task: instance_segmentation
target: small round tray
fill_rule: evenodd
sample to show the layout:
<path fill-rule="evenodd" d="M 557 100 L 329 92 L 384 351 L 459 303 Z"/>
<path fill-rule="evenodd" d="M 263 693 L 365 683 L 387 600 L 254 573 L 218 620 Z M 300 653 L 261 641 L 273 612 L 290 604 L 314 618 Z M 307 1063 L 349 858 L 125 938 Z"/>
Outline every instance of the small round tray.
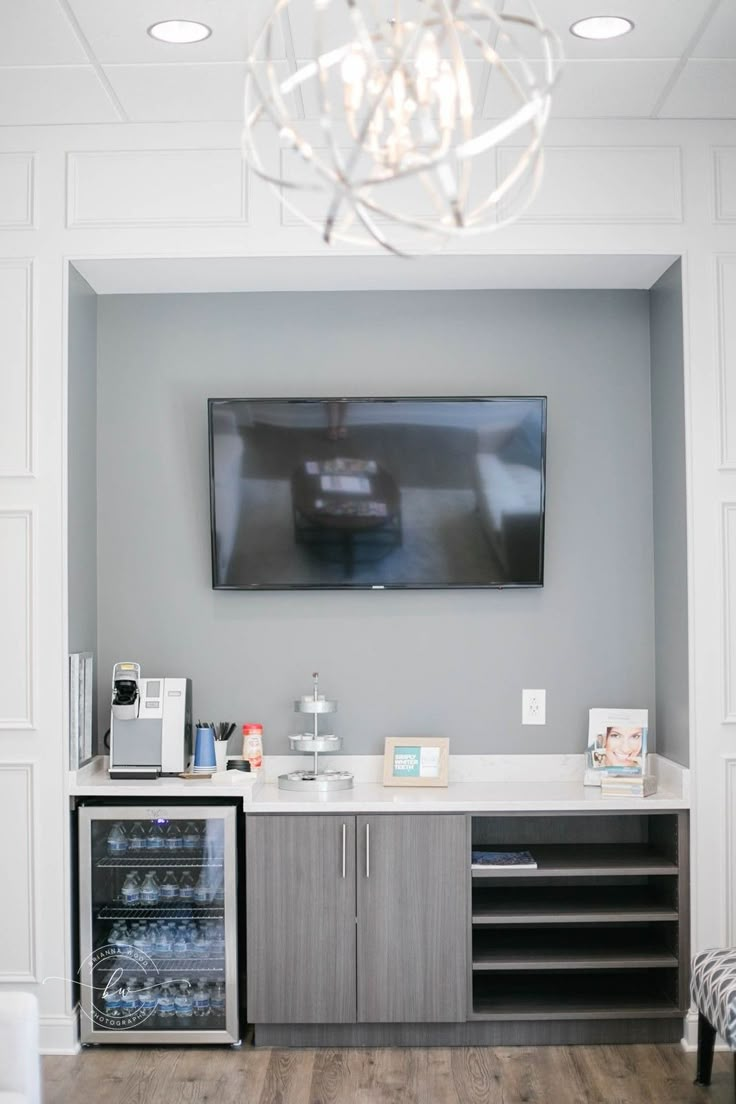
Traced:
<path fill-rule="evenodd" d="M 289 743 L 292 750 L 299 752 L 334 752 L 340 749 L 342 741 L 341 737 L 327 734 L 316 737 L 310 734 L 297 735 L 289 736 Z"/>
<path fill-rule="evenodd" d="M 312 696 L 294 700 L 294 710 L 298 712 L 310 714 L 323 714 L 332 713 L 337 710 L 337 701 L 320 698 L 315 700 Z"/>

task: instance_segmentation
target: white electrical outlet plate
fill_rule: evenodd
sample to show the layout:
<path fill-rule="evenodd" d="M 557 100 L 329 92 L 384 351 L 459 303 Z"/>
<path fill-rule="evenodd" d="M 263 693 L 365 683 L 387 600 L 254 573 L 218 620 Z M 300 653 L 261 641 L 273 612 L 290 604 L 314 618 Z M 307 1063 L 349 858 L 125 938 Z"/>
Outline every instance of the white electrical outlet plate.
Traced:
<path fill-rule="evenodd" d="M 546 721 L 546 691 L 543 689 L 522 689 L 522 725 L 545 725 Z"/>

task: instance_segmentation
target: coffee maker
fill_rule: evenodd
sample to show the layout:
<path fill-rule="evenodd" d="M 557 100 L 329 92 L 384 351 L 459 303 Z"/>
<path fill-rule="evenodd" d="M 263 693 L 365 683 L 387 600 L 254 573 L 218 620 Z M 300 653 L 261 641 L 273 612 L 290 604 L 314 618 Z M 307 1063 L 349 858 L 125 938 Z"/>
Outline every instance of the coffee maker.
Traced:
<path fill-rule="evenodd" d="M 109 775 L 113 778 L 152 778 L 161 775 L 176 775 L 186 770 L 191 750 L 191 680 L 183 678 L 143 678 L 139 663 L 119 662 L 113 667 L 110 733 L 110 756 Z"/>

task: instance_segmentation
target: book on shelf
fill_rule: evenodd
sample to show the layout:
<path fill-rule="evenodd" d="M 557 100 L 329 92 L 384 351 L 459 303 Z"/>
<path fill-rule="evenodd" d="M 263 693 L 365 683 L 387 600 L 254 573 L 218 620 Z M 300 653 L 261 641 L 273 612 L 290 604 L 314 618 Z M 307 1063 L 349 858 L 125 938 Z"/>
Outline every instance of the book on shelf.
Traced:
<path fill-rule="evenodd" d="M 517 868 L 537 869 L 537 863 L 530 851 L 504 851 L 472 850 L 471 855 L 471 867 L 482 868 L 494 867 L 503 868 Z"/>
<path fill-rule="evenodd" d="M 601 797 L 637 797 L 641 798 L 650 796 L 658 791 L 656 777 L 651 774 L 636 776 L 608 775 L 601 778 Z"/>

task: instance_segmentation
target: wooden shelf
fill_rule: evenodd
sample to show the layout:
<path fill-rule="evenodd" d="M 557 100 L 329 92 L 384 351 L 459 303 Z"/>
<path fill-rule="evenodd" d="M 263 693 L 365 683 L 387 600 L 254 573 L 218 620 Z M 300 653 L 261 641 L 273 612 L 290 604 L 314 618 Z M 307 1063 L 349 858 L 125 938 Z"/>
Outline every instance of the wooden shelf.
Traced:
<path fill-rule="evenodd" d="M 501 952 L 483 951 L 473 955 L 472 968 L 474 972 L 561 970 L 601 970 L 671 968 L 677 967 L 677 957 L 667 952 L 657 951 L 634 953 L 586 953 L 582 951 L 529 951 L 509 955 Z"/>
<path fill-rule="evenodd" d="M 671 876 L 678 874 L 678 866 L 655 848 L 645 844 L 626 843 L 622 844 L 589 844 L 535 845 L 529 848 L 538 864 L 536 869 L 523 868 L 471 867 L 473 882 L 491 879 L 529 879 L 555 877 L 591 877 L 640 875 Z"/>
<path fill-rule="evenodd" d="M 581 886 L 549 887 L 541 886 L 485 888 L 481 885 L 474 888 L 472 912 L 473 927 L 527 925 L 556 925 L 613 923 L 672 922 L 678 919 L 677 909 L 661 902 L 650 887 L 626 886 Z"/>
<path fill-rule="evenodd" d="M 534 974 L 482 975 L 474 977 L 473 1019 L 600 1019 L 682 1017 L 682 1013 L 663 979 L 673 976 L 661 971 L 643 974 L 625 971 L 613 976 L 594 973 L 576 975 Z"/>
<path fill-rule="evenodd" d="M 666 929 L 652 931 L 646 927 L 605 927 L 549 928 L 533 931 L 516 928 L 510 931 L 482 929 L 473 933 L 472 968 L 474 972 L 583 970 L 598 971 L 676 968 L 678 964 L 677 956 L 664 942 L 660 933 Z"/>

